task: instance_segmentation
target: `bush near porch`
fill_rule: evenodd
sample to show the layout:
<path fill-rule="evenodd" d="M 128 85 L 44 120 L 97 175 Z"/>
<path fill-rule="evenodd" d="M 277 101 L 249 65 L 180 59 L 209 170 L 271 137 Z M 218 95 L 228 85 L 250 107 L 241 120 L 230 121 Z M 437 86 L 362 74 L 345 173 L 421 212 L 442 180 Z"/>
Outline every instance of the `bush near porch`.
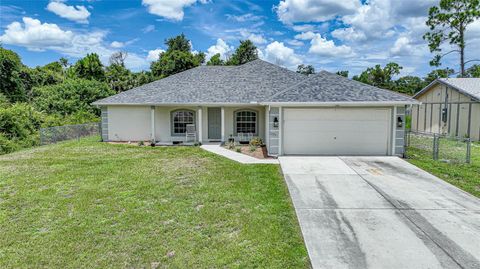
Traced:
<path fill-rule="evenodd" d="M 228 268 L 309 268 L 309 260 L 287 190 L 277 165 L 242 165 L 207 152 L 197 147 L 137 147 L 96 142 L 99 138 L 90 138 L 40 147 L 0 156 L 0 268 Z"/>

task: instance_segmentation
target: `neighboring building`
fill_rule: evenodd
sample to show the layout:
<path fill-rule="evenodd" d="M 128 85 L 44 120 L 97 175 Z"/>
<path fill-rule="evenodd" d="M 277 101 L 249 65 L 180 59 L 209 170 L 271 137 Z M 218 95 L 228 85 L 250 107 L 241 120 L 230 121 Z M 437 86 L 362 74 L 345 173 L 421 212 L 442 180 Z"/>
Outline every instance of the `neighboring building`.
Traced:
<path fill-rule="evenodd" d="M 421 102 L 421 106 L 412 106 L 412 118 L 411 129 L 418 132 L 440 134 L 448 135 L 454 137 L 468 137 L 475 141 L 480 140 L 480 78 L 442 78 L 434 81 L 414 96 L 414 98 Z"/>
<path fill-rule="evenodd" d="M 264 140 L 271 155 L 402 155 L 404 148 L 404 115 L 406 105 L 416 104 L 415 99 L 390 91 L 381 89 L 323 71 L 314 75 L 306 76 L 260 60 L 256 60 L 240 66 L 200 66 L 101 100 L 93 103 L 102 109 L 102 136 L 104 141 L 129 141 L 152 140 L 159 144 L 180 143 L 186 140 L 186 128 L 194 125 L 198 140 L 204 143 L 211 142 L 223 142 L 229 139 L 246 140 L 256 135 Z"/>

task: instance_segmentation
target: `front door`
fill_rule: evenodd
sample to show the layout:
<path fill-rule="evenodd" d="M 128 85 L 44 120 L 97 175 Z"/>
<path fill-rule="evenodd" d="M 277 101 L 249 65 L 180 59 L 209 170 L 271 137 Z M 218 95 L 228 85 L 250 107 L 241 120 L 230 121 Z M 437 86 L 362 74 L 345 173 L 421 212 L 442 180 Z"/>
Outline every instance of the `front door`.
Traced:
<path fill-rule="evenodd" d="M 208 108 L 208 139 L 213 140 L 220 140 L 221 138 L 221 108 Z"/>

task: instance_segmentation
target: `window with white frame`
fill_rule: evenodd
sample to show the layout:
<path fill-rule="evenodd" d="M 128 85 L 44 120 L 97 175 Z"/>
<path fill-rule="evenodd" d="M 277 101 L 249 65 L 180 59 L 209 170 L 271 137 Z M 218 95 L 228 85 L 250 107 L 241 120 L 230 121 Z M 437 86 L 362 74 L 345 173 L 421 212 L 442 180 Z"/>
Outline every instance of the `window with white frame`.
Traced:
<path fill-rule="evenodd" d="M 243 110 L 235 112 L 235 130 L 236 134 L 251 134 L 256 135 L 257 133 L 257 112 L 250 110 Z"/>
<path fill-rule="evenodd" d="M 171 117 L 172 121 L 171 131 L 172 129 L 172 135 L 184 135 L 186 132 L 186 126 L 189 124 L 195 124 L 195 112 L 190 110 L 175 110 L 177 111 L 173 111 Z"/>

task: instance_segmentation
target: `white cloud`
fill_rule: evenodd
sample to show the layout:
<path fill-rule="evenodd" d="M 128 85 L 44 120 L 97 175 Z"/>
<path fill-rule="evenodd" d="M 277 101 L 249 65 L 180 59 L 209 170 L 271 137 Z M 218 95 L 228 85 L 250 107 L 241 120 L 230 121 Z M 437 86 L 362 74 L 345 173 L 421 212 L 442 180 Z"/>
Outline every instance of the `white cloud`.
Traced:
<path fill-rule="evenodd" d="M 109 45 L 113 48 L 121 48 L 125 46 L 125 43 L 116 41 L 114 41 Z"/>
<path fill-rule="evenodd" d="M 360 0 L 286 0 L 282 0 L 276 8 L 277 15 L 282 22 L 286 24 L 291 24 L 297 22 L 320 22 L 330 20 L 336 17 L 354 13 L 356 9 L 361 6 Z"/>
<path fill-rule="evenodd" d="M 51 50 L 69 56 L 76 58 L 84 57 L 88 53 L 97 53 L 104 64 L 108 64 L 108 58 L 116 51 L 105 44 L 106 33 L 101 31 L 97 31 L 85 33 L 80 33 L 61 29 L 57 24 L 43 23 L 35 18 L 24 17 L 22 22 L 13 22 L 8 25 L 4 33 L 0 38 L 0 42 L 11 45 L 21 46 L 33 51 L 40 51 Z M 146 67 L 147 63 L 144 58 L 134 53 L 129 53 L 126 62 L 127 67 L 138 70 Z"/>
<path fill-rule="evenodd" d="M 251 33 L 251 32 L 245 30 L 241 30 L 240 33 L 240 34 L 244 39 L 248 39 L 252 41 L 253 43 L 258 44 L 265 44 L 267 41 L 262 34 Z"/>
<path fill-rule="evenodd" d="M 394 56 L 403 56 L 412 54 L 413 48 L 411 44 L 410 43 L 410 39 L 409 41 L 408 37 L 402 36 L 397 39 L 394 45 L 390 50 L 390 53 Z"/>
<path fill-rule="evenodd" d="M 158 60 L 159 58 L 160 53 L 164 52 L 165 50 L 158 48 L 157 49 L 148 51 L 147 60 L 147 61 L 152 62 Z"/>
<path fill-rule="evenodd" d="M 142 29 L 143 34 L 144 33 L 148 33 L 151 32 L 155 30 L 155 26 L 153 25 L 147 25 L 146 27 Z"/>
<path fill-rule="evenodd" d="M 292 29 L 297 32 L 302 32 L 311 31 L 315 30 L 315 25 L 309 24 L 305 24 L 301 25 L 296 25 L 292 26 Z"/>
<path fill-rule="evenodd" d="M 216 44 L 209 47 L 206 54 L 206 59 L 207 61 L 213 56 L 218 53 L 220 54 L 221 58 L 225 60 L 234 49 L 233 46 L 229 46 L 225 41 L 219 38 L 216 43 Z"/>
<path fill-rule="evenodd" d="M 307 31 L 309 32 L 305 32 L 295 35 L 295 39 L 304 40 L 310 40 L 312 39 L 317 35 L 311 31 Z"/>
<path fill-rule="evenodd" d="M 42 23 L 38 20 L 27 17 L 23 17 L 23 25 L 19 22 L 13 22 L 7 26 L 7 28 L 4 33 L 0 38 L 0 41 L 6 44 L 9 44 L 23 46 L 30 50 L 38 51 L 42 51 L 50 47 L 61 47 L 69 45 L 74 37 L 73 32 L 60 29 L 56 24 Z"/>
<path fill-rule="evenodd" d="M 270 62 L 288 67 L 288 68 L 295 69 L 302 61 L 300 56 L 295 53 L 293 49 L 285 46 L 283 42 L 274 41 L 266 46 L 264 53 L 258 54 L 262 58 Z"/>
<path fill-rule="evenodd" d="M 308 52 L 315 54 L 323 56 L 344 57 L 349 57 L 353 55 L 353 52 L 351 48 L 345 45 L 341 45 L 337 46 L 332 40 L 328 40 L 324 38 L 318 33 L 311 41 L 311 46 Z"/>
<path fill-rule="evenodd" d="M 248 14 L 239 15 L 235 15 L 227 14 L 226 17 L 230 20 L 238 22 L 257 21 L 262 19 L 264 17 L 262 16 L 255 15 L 251 13 L 246 13 Z"/>
<path fill-rule="evenodd" d="M 285 41 L 290 45 L 297 47 L 303 46 L 304 44 L 303 42 L 295 39 L 293 39 Z"/>
<path fill-rule="evenodd" d="M 298 34 L 294 37 L 297 39 L 304 40 L 311 40 L 310 43 L 311 45 L 309 49 L 309 53 L 323 56 L 348 57 L 353 55 L 353 52 L 351 48 L 345 45 L 341 45 L 337 46 L 332 40 L 328 40 L 322 36 L 318 33 L 308 32 Z"/>
<path fill-rule="evenodd" d="M 80 23 L 88 23 L 88 17 L 91 15 L 89 11 L 83 6 L 69 6 L 62 2 L 58 0 L 55 0 L 50 2 L 47 6 L 47 10 L 48 10 L 63 18 Z"/>
<path fill-rule="evenodd" d="M 341 40 L 353 42 L 359 41 L 363 41 L 367 39 L 366 35 L 362 32 L 356 31 L 351 27 L 347 28 L 340 28 L 336 29 L 331 33 L 333 37 L 334 37 Z"/>
<path fill-rule="evenodd" d="M 147 7 L 148 12 L 152 14 L 156 15 L 175 21 L 179 21 L 183 20 L 184 14 L 183 9 L 192 5 L 198 2 L 202 4 L 205 4 L 209 2 L 208 0 L 148 0 L 142 0 L 142 4 Z"/>

